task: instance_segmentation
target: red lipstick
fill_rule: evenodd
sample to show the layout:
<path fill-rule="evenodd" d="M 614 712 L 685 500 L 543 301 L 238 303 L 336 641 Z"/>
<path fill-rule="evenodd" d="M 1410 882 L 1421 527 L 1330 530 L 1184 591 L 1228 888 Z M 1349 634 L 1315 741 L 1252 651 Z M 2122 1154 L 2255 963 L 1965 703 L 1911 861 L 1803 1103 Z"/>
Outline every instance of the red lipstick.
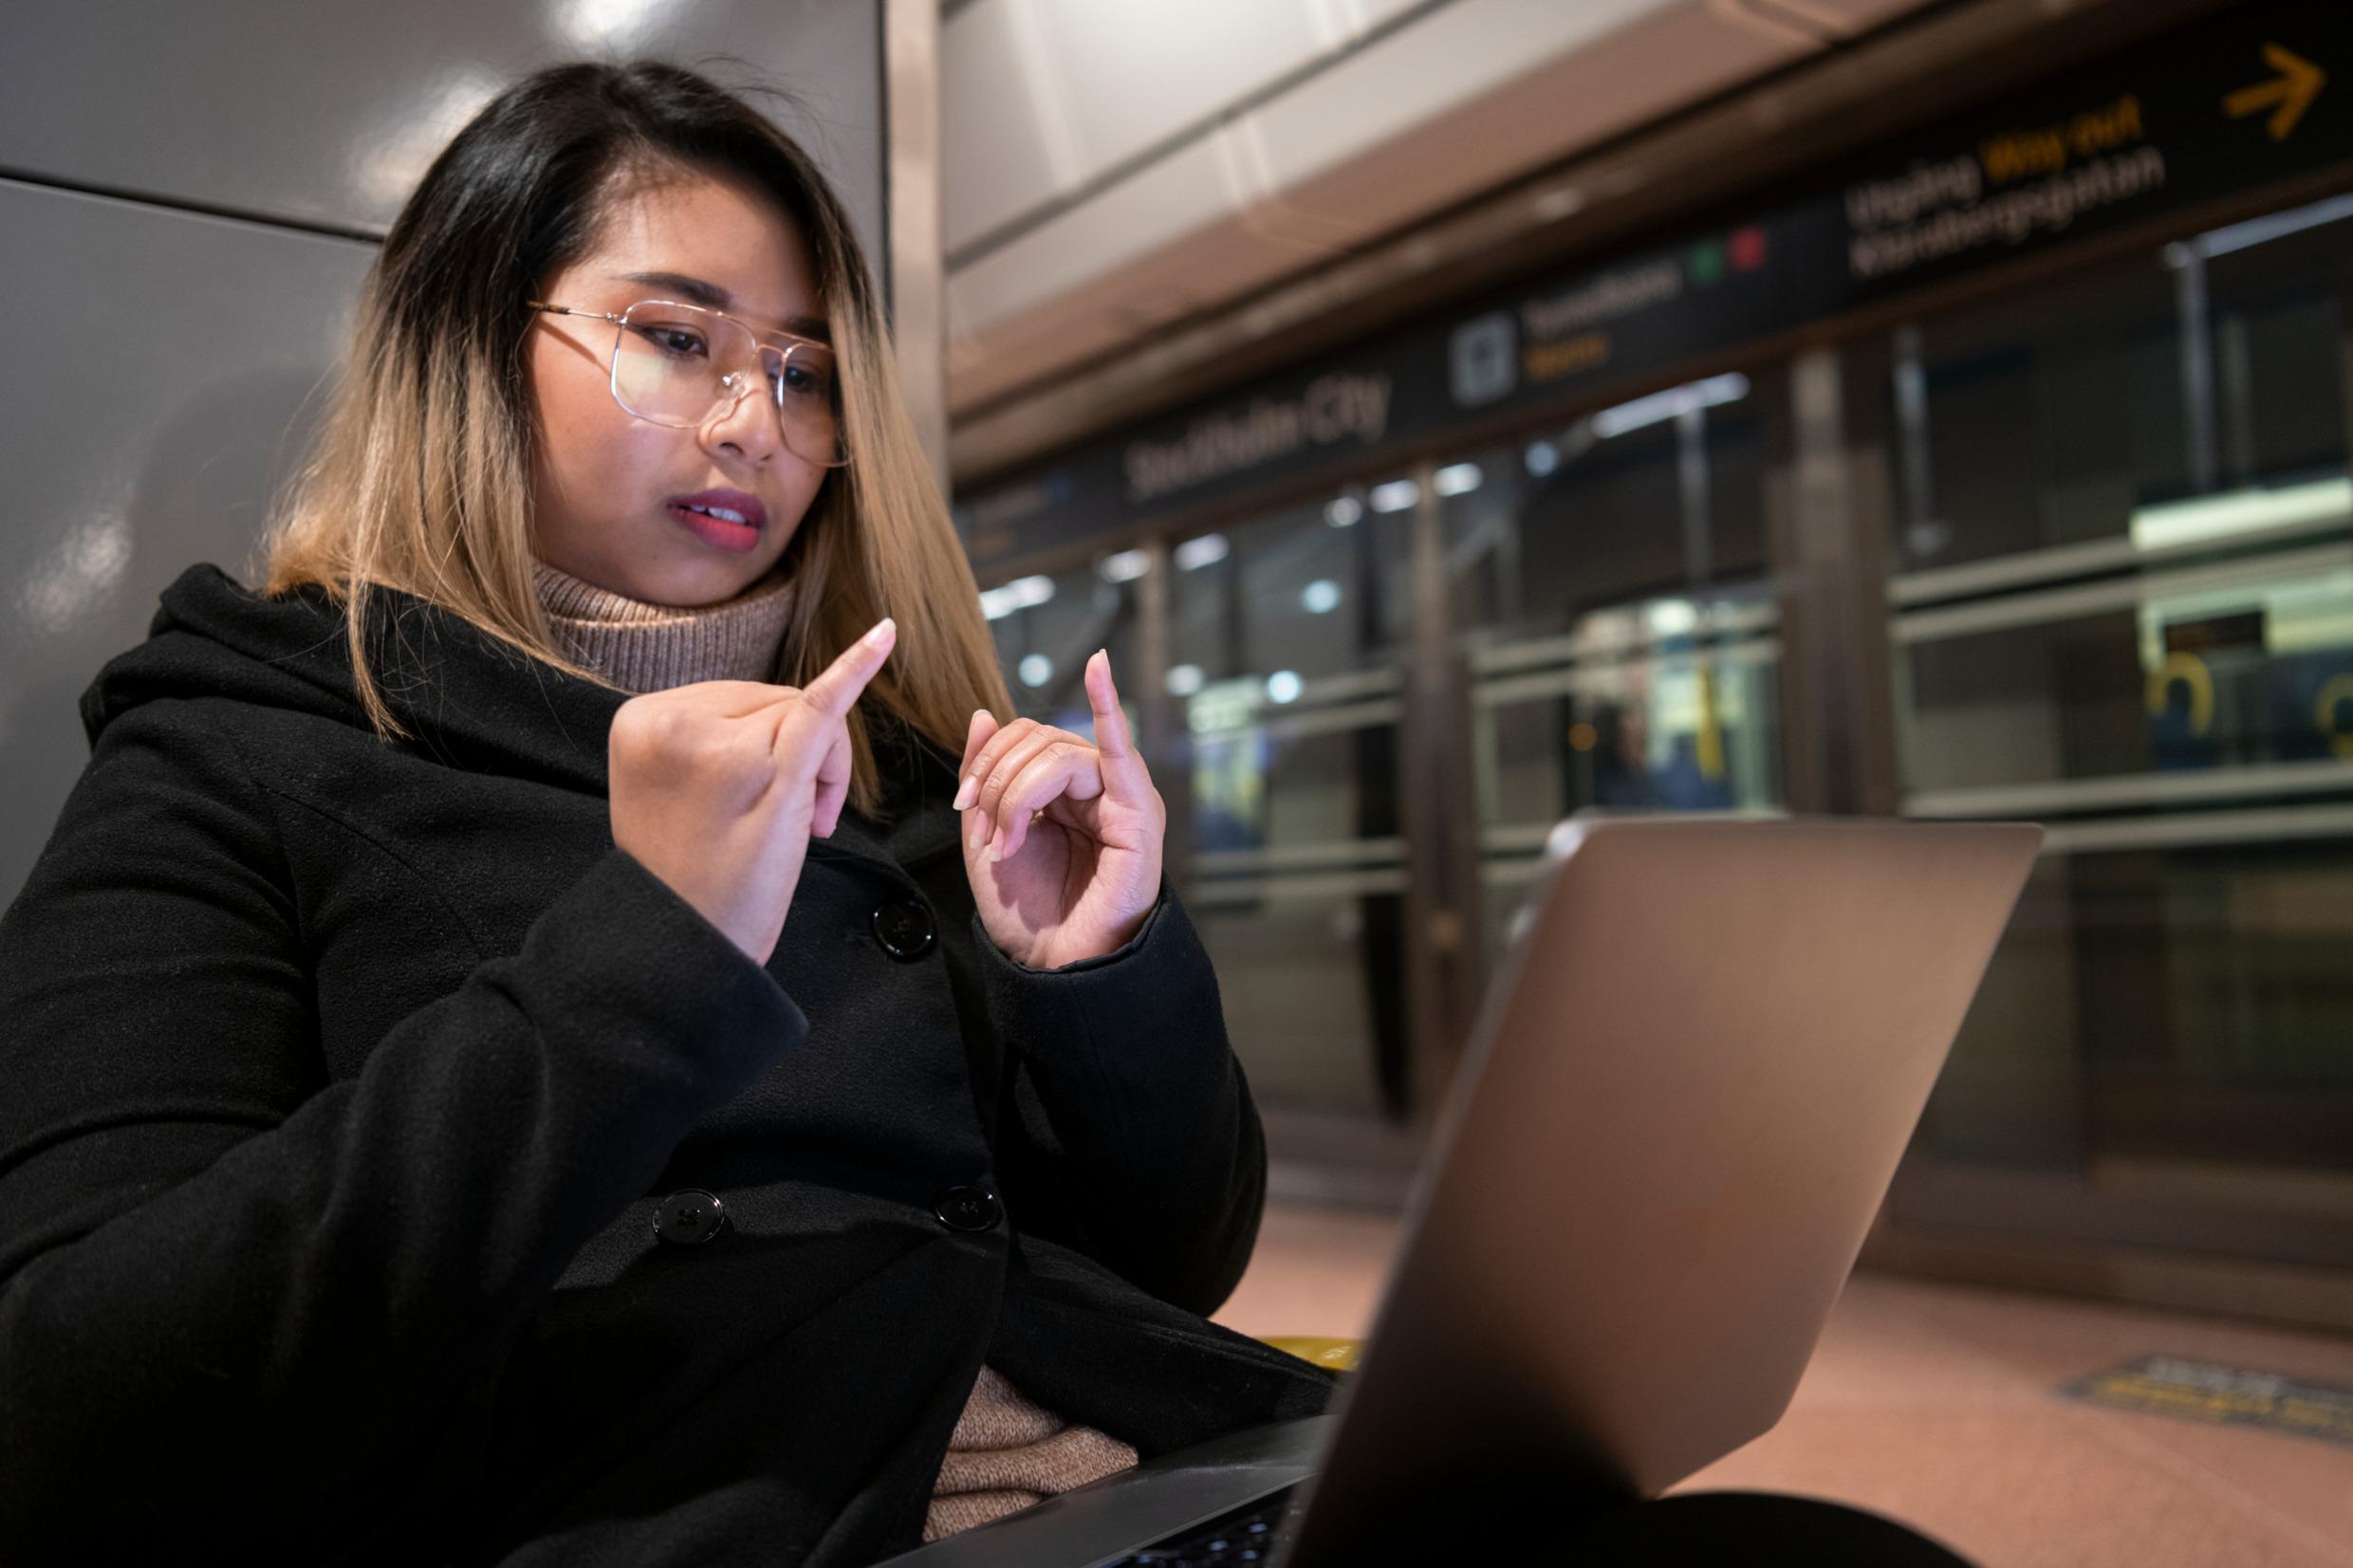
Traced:
<path fill-rule="evenodd" d="M 738 490 L 720 489 L 670 497 L 664 507 L 676 522 L 716 547 L 740 552 L 754 547 L 765 521 L 765 508 L 756 497 Z"/>

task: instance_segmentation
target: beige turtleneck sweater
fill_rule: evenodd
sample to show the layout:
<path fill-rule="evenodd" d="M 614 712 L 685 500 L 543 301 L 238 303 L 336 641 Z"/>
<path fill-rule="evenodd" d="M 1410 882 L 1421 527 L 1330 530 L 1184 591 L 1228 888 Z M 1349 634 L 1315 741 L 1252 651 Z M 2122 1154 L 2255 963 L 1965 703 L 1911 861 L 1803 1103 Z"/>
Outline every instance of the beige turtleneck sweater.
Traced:
<path fill-rule="evenodd" d="M 792 601 L 792 580 L 773 573 L 730 600 L 707 606 L 680 607 L 659 605 L 617 594 L 535 559 L 533 568 L 537 595 L 565 653 L 633 692 L 654 692 L 711 679 L 769 680 Z"/>
<path fill-rule="evenodd" d="M 534 585 L 559 642 L 568 655 L 637 693 L 709 680 L 771 680 L 781 636 L 791 609 L 792 580 L 782 575 L 763 579 L 735 598 L 709 606 L 671 607 L 627 598 L 535 560 Z M 924 1539 L 928 1542 L 979 1525 L 1137 1464 L 1134 1448 L 1091 1428 L 1076 1427 L 1026 1399 L 998 1373 L 984 1365 L 954 1431 L 928 1511 Z"/>

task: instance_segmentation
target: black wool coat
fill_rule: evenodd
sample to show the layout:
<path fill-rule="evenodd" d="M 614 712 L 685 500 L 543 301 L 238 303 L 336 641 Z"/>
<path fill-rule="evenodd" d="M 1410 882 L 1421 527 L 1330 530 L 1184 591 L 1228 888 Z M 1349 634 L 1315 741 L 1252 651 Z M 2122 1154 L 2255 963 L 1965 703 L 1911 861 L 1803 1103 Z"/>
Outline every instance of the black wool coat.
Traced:
<path fill-rule="evenodd" d="M 0 1563 L 188 1561 L 446 1564 L 862 1564 L 915 1544 L 953 1427 L 984 1360 L 1047 1407 L 1154 1453 L 1330 1404 L 1332 1374 L 1206 1320 L 1243 1273 L 1262 1211 L 1265 1149 L 1204 950 L 1170 892 L 1126 948 L 1061 971 L 1029 970 L 998 951 L 978 923 L 957 849 L 954 758 L 907 740 L 884 747 L 890 807 L 813 842 L 775 955 L 760 967 L 610 839 L 605 747 L 619 694 L 532 662 L 428 602 L 389 593 L 369 618 L 379 673 L 416 742 L 380 742 L 354 702 L 341 615 L 316 589 L 270 601 L 201 563 L 164 591 L 147 641 L 109 661 L 81 700 L 93 751 L 27 885 L 0 920 Z"/>

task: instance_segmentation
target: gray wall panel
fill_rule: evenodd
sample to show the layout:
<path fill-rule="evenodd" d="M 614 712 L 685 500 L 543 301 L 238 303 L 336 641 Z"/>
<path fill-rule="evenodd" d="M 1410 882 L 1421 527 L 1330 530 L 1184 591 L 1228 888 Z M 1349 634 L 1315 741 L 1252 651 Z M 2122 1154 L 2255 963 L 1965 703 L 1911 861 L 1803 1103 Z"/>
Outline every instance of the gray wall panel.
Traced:
<path fill-rule="evenodd" d="M 212 561 L 241 576 L 275 478 L 297 461 L 319 400 L 310 396 L 336 355 L 372 245 L 0 181 L 0 291 L 10 347 L 9 373 L 0 379 L 0 468 L 9 478 L 0 526 L 0 901 L 13 897 L 53 826 L 57 810 L 89 755 L 75 702 L 104 660 L 142 640 L 160 589 L 195 561 Z"/>
<path fill-rule="evenodd" d="M 809 148 L 843 190 L 871 259 L 882 270 L 882 103 L 879 0 L 541 0 L 529 4 L 417 0 L 388 6 L 341 0 L 212 0 L 200 5 L 140 0 L 40 0 L 12 8 L 0 62 L 0 169 L 30 177 L 271 217 L 380 233 L 438 148 L 491 94 L 518 76 L 559 59 L 648 53 L 707 67 L 724 82 L 766 82 L 802 100 L 802 111 L 763 105 Z"/>

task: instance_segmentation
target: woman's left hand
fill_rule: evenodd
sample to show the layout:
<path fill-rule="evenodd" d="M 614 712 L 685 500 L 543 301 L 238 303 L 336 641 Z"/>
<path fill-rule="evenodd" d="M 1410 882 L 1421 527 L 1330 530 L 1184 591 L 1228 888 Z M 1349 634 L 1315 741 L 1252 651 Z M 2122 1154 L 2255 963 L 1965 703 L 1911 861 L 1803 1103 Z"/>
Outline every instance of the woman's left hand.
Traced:
<path fill-rule="evenodd" d="M 1106 652 L 1096 653 L 1084 673 L 1098 741 L 1023 717 L 1002 727 L 983 709 L 973 715 L 954 805 L 962 813 L 964 860 L 983 926 L 1002 952 L 1031 968 L 1047 969 L 1115 951 L 1135 935 L 1157 902 L 1167 811 L 1135 746 L 1114 687 Z"/>

